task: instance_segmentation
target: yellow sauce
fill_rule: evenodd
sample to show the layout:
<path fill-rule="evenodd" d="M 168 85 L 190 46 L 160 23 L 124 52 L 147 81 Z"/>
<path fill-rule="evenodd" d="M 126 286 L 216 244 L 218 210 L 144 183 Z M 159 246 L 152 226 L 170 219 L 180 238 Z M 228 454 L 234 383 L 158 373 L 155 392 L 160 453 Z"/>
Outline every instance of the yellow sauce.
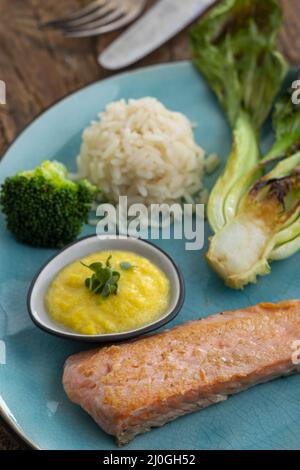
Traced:
<path fill-rule="evenodd" d="M 90 335 L 96 334 L 121 332 L 138 328 L 150 323 L 159 318 L 165 313 L 169 302 L 169 281 L 163 272 L 147 259 L 130 252 L 116 251 L 94 253 L 82 259 L 75 261 L 61 270 L 52 282 L 46 295 L 45 301 L 48 313 L 55 321 L 78 333 Z M 80 261 L 88 265 L 94 262 L 100 262 L 105 263 L 109 255 L 113 255 L 110 261 L 113 268 L 121 273 L 117 295 L 111 295 L 104 300 L 100 294 L 92 294 L 84 284 L 85 279 L 93 274 L 90 270 L 83 266 Z M 135 267 L 122 272 L 118 265 L 122 262 L 128 262 Z"/>

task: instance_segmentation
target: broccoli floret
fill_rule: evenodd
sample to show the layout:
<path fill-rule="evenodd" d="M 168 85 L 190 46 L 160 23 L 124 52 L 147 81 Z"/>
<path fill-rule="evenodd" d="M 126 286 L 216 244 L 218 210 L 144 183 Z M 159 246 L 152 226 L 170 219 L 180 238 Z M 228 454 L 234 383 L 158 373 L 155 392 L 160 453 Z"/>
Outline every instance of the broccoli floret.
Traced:
<path fill-rule="evenodd" d="M 68 179 L 66 167 L 57 162 L 44 161 L 40 166 L 31 171 L 21 172 L 14 176 L 6 179 L 0 190 L 0 202 L 3 212 L 6 216 L 7 227 L 19 241 L 35 246 L 53 248 L 60 248 L 74 240 L 81 230 L 83 223 L 87 222 L 88 216 L 95 193 L 95 187 L 85 180 L 78 182 L 74 182 Z"/>

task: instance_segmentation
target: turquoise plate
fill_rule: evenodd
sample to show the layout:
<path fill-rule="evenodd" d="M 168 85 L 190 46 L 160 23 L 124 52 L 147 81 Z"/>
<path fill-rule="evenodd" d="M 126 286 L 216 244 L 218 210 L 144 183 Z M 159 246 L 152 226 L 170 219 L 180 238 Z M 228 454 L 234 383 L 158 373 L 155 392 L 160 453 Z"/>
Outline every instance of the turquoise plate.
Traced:
<path fill-rule="evenodd" d="M 26 294 L 32 278 L 41 265 L 54 254 L 53 250 L 37 249 L 17 243 L 6 229 L 2 214 L 0 220 L 1 249 L 0 254 L 0 413 L 20 435 L 35 447 L 43 449 L 116 449 L 113 438 L 103 432 L 88 415 L 66 398 L 61 383 L 63 364 L 68 356 L 87 347 L 83 344 L 50 336 L 33 325 L 26 310 Z M 138 98 L 150 95 L 155 96 L 171 109 L 185 113 L 191 121 L 197 122 L 196 135 L 199 143 L 209 152 L 216 152 L 224 158 L 230 149 L 230 132 L 224 116 L 207 85 L 189 62 L 158 66 L 123 74 L 91 85 L 62 100 L 35 120 L 12 144 L 0 165 L 0 181 L 20 170 L 30 169 L 45 159 L 63 160 L 72 171 L 81 140 L 81 132 L 107 103 L 122 98 Z M 259 386 L 235 396 L 223 403 L 178 419 L 171 423 L 140 436 L 128 445 L 125 449 L 300 449 L 300 376 L 293 376 Z M 198 253 L 184 251 L 184 241 L 158 241 L 158 244 L 176 260 L 183 272 L 187 289 L 184 307 L 172 325 L 225 310 L 243 307 L 262 301 L 275 301 L 299 297 L 299 276 L 300 254 L 286 261 L 274 263 L 271 275 L 260 279 L 258 283 L 239 293 L 228 289 L 208 267 L 204 258 L 205 249 Z M 264 146 L 273 139 L 267 127 L 263 136 Z M 93 228 L 87 226 L 81 235 L 93 234 Z M 216 175 L 206 182 L 211 185 Z M 210 231 L 206 227 L 206 239 Z"/>

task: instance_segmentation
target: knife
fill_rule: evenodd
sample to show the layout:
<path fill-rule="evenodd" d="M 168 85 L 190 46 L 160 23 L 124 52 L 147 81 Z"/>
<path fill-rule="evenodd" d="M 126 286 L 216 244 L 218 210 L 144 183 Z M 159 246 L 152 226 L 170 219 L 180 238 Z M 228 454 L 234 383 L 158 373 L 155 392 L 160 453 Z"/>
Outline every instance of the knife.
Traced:
<path fill-rule="evenodd" d="M 123 68 L 132 64 L 144 57 L 167 41 L 198 17 L 211 5 L 216 2 L 213 0 L 161 0 L 156 4 L 125 32 L 109 46 L 104 51 L 98 58 L 98 63 L 105 68 L 111 70 L 115 70 Z"/>

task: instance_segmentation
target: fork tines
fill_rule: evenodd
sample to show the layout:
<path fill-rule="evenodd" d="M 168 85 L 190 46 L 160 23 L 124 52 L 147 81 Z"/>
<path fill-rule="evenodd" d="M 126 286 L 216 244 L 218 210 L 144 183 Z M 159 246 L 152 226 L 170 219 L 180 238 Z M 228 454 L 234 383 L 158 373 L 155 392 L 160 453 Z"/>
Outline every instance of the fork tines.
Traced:
<path fill-rule="evenodd" d="M 73 13 L 66 17 L 48 22 L 42 25 L 42 28 L 52 28 L 60 30 L 68 37 L 80 37 L 97 35 L 112 31 L 126 25 L 137 17 L 145 6 L 146 0 L 141 0 L 137 2 L 134 0 L 95 0 L 85 7 Z"/>

